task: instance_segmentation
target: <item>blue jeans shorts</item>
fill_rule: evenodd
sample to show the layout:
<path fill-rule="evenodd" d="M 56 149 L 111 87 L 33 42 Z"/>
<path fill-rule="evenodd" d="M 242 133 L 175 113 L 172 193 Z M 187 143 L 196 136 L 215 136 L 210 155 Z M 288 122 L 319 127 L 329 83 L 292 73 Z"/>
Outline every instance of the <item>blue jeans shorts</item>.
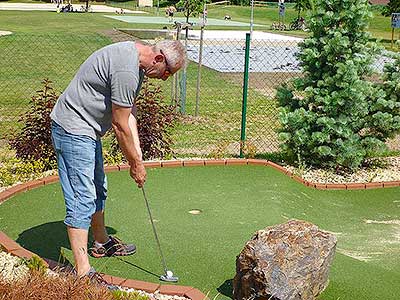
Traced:
<path fill-rule="evenodd" d="M 104 171 L 102 148 L 101 142 L 86 136 L 67 133 L 58 123 L 52 122 L 52 140 L 57 159 L 59 176 L 64 196 L 66 208 L 66 216 L 64 222 L 67 226 L 88 230 L 90 226 L 92 216 L 95 212 L 104 210 L 107 193 L 107 180 Z"/>

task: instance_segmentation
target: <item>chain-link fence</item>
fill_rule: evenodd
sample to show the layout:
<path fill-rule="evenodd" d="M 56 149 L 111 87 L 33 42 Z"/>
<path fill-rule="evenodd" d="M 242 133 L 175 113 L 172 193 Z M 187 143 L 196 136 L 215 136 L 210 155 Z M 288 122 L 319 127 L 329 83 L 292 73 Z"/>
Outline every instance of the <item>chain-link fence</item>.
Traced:
<path fill-rule="evenodd" d="M 181 71 L 176 78 L 164 82 L 157 81 L 162 87 L 166 103 L 178 104 L 183 114 L 172 134 L 174 143 L 173 148 L 176 156 L 209 156 L 213 157 L 238 155 L 240 146 L 245 50 L 245 35 L 242 39 L 220 39 L 204 40 L 200 51 L 200 40 L 187 40 L 189 63 L 185 74 Z M 18 118 L 26 109 L 29 100 L 41 86 L 41 82 L 45 77 L 52 81 L 56 90 L 60 92 L 66 87 L 83 61 L 95 50 L 111 43 L 116 40 L 100 35 L 39 35 L 14 34 L 0 37 L 0 137 L 4 144 L 11 134 L 19 130 Z M 278 150 L 279 146 L 276 130 L 279 126 L 278 113 L 276 98 L 276 88 L 291 79 L 302 75 L 296 55 L 299 50 L 297 41 L 255 40 L 251 41 L 249 68 L 249 80 L 245 152 L 254 155 Z M 380 57 L 377 61 L 377 70 L 382 70 L 384 64 L 388 59 Z M 126 35 L 120 35 L 118 41 L 134 39 Z M 201 69 L 198 65 L 201 50 Z"/>

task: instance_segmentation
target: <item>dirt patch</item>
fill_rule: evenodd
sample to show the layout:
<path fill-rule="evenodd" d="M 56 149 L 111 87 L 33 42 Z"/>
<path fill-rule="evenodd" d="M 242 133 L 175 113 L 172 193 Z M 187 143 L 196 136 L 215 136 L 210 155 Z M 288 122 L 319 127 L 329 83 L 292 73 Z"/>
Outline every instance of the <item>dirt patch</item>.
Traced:
<path fill-rule="evenodd" d="M 294 78 L 302 77 L 303 75 L 302 73 L 294 72 L 253 72 L 249 74 L 249 88 L 255 90 L 261 94 L 269 97 L 274 98 L 276 94 L 276 89 L 283 84 Z M 238 76 L 238 73 L 222 73 L 223 78 L 235 84 L 239 85 L 243 85 L 243 75 Z"/>
<path fill-rule="evenodd" d="M 357 260 L 360 261 L 367 262 L 371 260 L 373 258 L 367 253 L 359 252 L 350 250 L 340 249 L 342 248 L 337 248 L 337 252 L 344 255 Z M 384 253 L 379 253 L 382 254 Z"/>
<path fill-rule="evenodd" d="M 115 29 L 111 29 L 113 30 L 104 30 L 100 32 L 102 34 L 108 37 L 112 40 L 113 43 L 127 41 L 133 41 L 137 39 L 133 36 L 120 31 Z"/>
<path fill-rule="evenodd" d="M 400 225 L 400 220 L 387 220 L 383 221 L 373 220 L 365 220 L 363 221 L 367 224 L 377 224 L 394 225 Z"/>

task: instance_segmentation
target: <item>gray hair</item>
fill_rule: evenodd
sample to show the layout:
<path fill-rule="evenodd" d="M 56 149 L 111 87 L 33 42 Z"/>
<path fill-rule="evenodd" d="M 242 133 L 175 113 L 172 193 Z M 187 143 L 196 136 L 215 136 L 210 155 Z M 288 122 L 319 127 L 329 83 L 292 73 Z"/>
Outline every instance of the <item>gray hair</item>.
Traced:
<path fill-rule="evenodd" d="M 167 61 L 167 64 L 171 67 L 171 71 L 175 72 L 182 68 L 186 66 L 187 62 L 187 57 L 185 48 L 180 41 L 176 40 L 163 40 L 157 42 L 154 46 L 154 51 L 157 52 L 161 51 L 164 55 Z"/>

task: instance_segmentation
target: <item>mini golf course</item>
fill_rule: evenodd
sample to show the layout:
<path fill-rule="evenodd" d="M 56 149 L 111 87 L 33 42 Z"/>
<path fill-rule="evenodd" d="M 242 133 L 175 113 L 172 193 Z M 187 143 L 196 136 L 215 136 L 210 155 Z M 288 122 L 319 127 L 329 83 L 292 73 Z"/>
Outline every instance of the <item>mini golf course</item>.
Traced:
<path fill-rule="evenodd" d="M 400 188 L 390 188 L 370 190 L 338 191 L 324 191 L 308 188 L 270 167 L 244 165 L 240 166 L 219 166 L 148 169 L 146 191 L 168 267 L 180 278 L 178 285 L 189 285 L 198 288 L 212 299 L 219 293 L 217 299 L 227 299 L 231 293 L 230 280 L 235 276 L 235 258 L 256 230 L 294 218 L 310 221 L 322 229 L 335 233 L 338 239 L 337 252 L 331 269 L 329 286 L 319 298 L 325 300 L 398 300 L 400 296 Z M 134 242 L 139 250 L 134 256 L 122 258 L 91 259 L 91 263 L 99 271 L 121 277 L 156 282 L 163 271 L 142 194 L 130 178 L 127 171 L 108 173 L 109 195 L 107 202 L 107 217 L 108 231 L 126 241 Z M 72 255 L 63 223 L 64 207 L 60 183 L 54 183 L 15 196 L 0 205 L 0 229 L 27 249 L 40 255 L 58 261 L 72 260 Z"/>

